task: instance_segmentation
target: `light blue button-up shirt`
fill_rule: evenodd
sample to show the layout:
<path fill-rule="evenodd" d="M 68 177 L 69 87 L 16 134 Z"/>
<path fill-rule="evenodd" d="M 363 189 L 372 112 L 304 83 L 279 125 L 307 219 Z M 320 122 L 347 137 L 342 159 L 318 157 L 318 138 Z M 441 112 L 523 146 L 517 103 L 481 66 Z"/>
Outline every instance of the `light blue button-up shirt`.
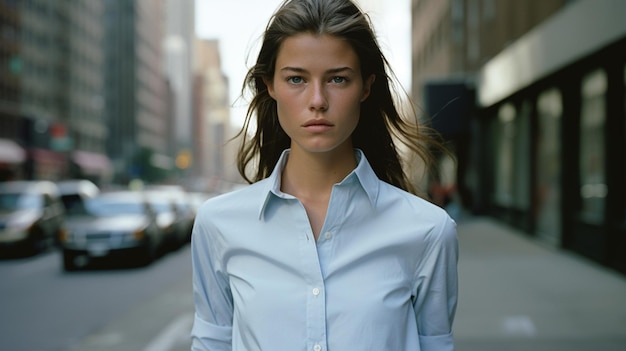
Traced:
<path fill-rule="evenodd" d="M 280 191 L 281 173 L 288 156 L 288 149 L 283 154 L 270 177 L 236 191 L 207 200 L 198 213 L 192 237 L 193 287 L 196 312 L 192 332 L 192 350 L 281 351 L 430 351 L 453 350 L 452 324 L 457 302 L 457 267 L 458 249 L 455 223 L 441 208 L 378 179 L 361 151 L 356 149 L 358 165 L 344 180 L 333 186 L 326 217 L 319 238 L 315 242 L 305 209 L 298 199 Z"/>

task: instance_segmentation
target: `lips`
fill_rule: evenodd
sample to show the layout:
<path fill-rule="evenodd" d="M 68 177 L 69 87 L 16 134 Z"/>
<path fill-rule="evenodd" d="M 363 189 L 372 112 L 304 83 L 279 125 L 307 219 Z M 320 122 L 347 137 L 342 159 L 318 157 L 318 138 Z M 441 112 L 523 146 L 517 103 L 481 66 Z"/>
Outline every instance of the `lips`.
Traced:
<path fill-rule="evenodd" d="M 303 127 L 322 126 L 330 127 L 334 125 L 330 122 L 326 120 L 322 119 L 313 119 L 315 120 L 310 120 L 304 123 L 303 126 Z"/>
<path fill-rule="evenodd" d="M 302 125 L 303 128 L 310 133 L 316 134 L 320 133 L 324 133 L 330 130 L 334 125 L 328 121 L 323 119 L 313 119 L 315 120 L 310 120 L 306 122 Z"/>

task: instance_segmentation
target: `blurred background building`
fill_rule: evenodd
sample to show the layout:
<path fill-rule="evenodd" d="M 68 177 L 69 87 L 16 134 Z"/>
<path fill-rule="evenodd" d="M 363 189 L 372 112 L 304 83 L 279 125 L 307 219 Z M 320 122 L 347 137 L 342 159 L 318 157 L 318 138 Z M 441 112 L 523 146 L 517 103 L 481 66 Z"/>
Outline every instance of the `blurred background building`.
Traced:
<path fill-rule="evenodd" d="M 197 39 L 194 72 L 195 81 L 194 88 L 194 102 L 193 137 L 195 154 L 193 159 L 202 160 L 192 166 L 193 186 L 197 188 L 208 188 L 217 190 L 240 179 L 235 166 L 236 151 L 235 144 L 226 142 L 233 137 L 236 132 L 230 122 L 230 112 L 229 81 L 222 71 L 218 40 L 208 39 Z"/>
<path fill-rule="evenodd" d="M 189 186 L 204 178 L 230 176 L 238 181 L 232 170 L 226 170 L 225 160 L 223 142 L 230 137 L 227 95 L 222 97 L 228 82 L 220 71 L 218 46 L 214 43 L 205 43 L 200 53 L 204 58 L 196 59 L 195 0 L 126 0 L 92 1 L 0 0 L 0 181 L 11 179 L 34 179 L 57 180 L 72 178 L 87 178 L 101 185 L 116 184 L 125 185 L 135 178 L 150 183 L 174 182 Z M 194 92 L 197 87 L 206 87 L 205 94 Z M 194 62 L 200 62 L 199 68 L 194 70 Z"/>
<path fill-rule="evenodd" d="M 165 20 L 166 32 L 163 40 L 164 62 L 164 71 L 171 90 L 170 113 L 173 120 L 168 126 L 171 132 L 169 152 L 174 158 L 174 164 L 180 171 L 177 178 L 183 177 L 189 181 L 191 166 L 199 161 L 194 157 L 193 144 L 193 127 L 192 123 L 193 117 L 193 66 L 195 43 L 195 0 L 157 0 L 165 5 Z"/>
<path fill-rule="evenodd" d="M 624 185 L 626 158 L 625 82 L 626 78 L 626 3 L 618 0 L 535 0 L 527 1 L 503 0 L 412 0 L 413 98 L 424 110 L 422 118 L 442 133 L 456 154 L 457 162 L 452 172 L 433 182 L 449 191 L 448 201 L 455 202 L 471 212 L 495 216 L 554 246 L 569 249 L 622 272 L 626 272 L 626 194 Z"/>
<path fill-rule="evenodd" d="M 103 42 L 105 34 L 103 23 L 104 3 L 88 1 L 65 2 L 34 1 L 0 1 L 0 138 L 10 141 L 20 148 L 22 157 L 5 156 L 0 167 L 0 175 L 4 178 L 13 177 L 57 179 L 70 175 L 104 173 L 109 166 L 106 150 L 106 140 L 109 135 L 104 116 L 104 77 L 102 73 L 105 60 Z"/>
<path fill-rule="evenodd" d="M 107 141 L 107 151 L 113 162 L 114 182 L 119 183 L 126 183 L 135 178 L 151 181 L 160 178 L 159 170 L 170 170 L 172 166 L 168 165 L 170 133 L 173 122 L 169 109 L 171 95 L 168 89 L 167 79 L 162 70 L 164 57 L 161 44 L 165 34 L 165 8 L 161 0 L 145 0 L 133 1 L 115 0 L 105 2 L 105 34 L 106 62 L 104 73 L 106 84 L 104 92 L 105 96 L 106 123 L 109 129 L 109 137 Z"/>

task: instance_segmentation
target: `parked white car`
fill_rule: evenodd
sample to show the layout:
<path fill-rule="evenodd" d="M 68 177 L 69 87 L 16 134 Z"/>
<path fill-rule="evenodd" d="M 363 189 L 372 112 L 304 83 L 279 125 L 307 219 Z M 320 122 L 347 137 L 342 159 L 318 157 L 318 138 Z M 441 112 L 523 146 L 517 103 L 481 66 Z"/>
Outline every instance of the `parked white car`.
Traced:
<path fill-rule="evenodd" d="M 65 210 L 60 198 L 60 194 L 56 185 L 48 181 L 11 181 L 0 183 L 0 251 L 5 254 L 35 254 L 53 245 L 63 227 L 64 215 Z"/>
<path fill-rule="evenodd" d="M 68 271 L 83 267 L 92 261 L 107 258 L 122 264 L 150 264 L 157 256 L 158 250 L 163 244 L 164 236 L 157 224 L 157 218 L 156 214 L 141 192 L 128 191 L 109 192 L 102 193 L 95 197 L 87 199 L 84 204 L 84 210 L 82 214 L 75 213 L 66 220 L 66 233 L 61 238 L 60 244 L 63 252 L 63 268 Z"/>

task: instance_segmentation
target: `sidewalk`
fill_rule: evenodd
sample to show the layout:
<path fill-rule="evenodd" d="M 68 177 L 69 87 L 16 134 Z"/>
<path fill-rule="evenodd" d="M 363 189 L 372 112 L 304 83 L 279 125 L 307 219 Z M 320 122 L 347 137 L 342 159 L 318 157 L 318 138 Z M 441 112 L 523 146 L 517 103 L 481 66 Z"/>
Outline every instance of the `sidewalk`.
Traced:
<path fill-rule="evenodd" d="M 459 303 L 454 329 L 457 351 L 558 351 L 562 350 L 575 351 L 618 351 L 626 350 L 626 277 L 592 262 L 576 254 L 548 247 L 505 224 L 486 218 L 470 218 L 459 221 L 458 229 L 460 249 L 459 270 Z"/>

